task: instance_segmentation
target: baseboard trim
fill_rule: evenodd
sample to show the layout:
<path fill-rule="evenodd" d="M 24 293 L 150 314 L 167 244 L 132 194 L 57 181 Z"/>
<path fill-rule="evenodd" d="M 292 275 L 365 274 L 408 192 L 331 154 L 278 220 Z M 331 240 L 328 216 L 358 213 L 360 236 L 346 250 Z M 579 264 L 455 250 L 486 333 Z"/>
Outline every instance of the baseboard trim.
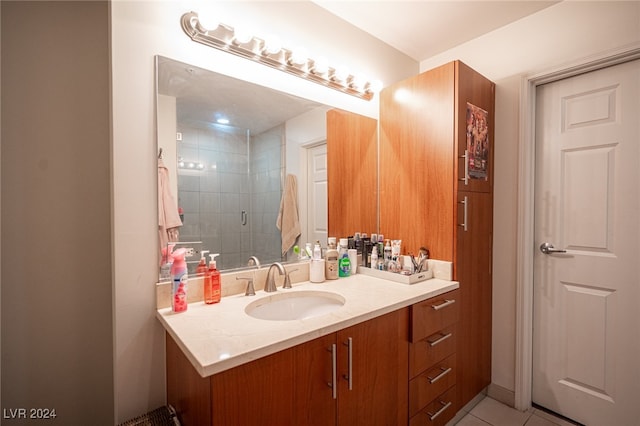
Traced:
<path fill-rule="evenodd" d="M 451 419 L 445 426 L 452 426 L 459 422 L 465 416 L 479 403 L 487 396 L 487 388 L 485 388 L 463 407 L 457 412 L 453 419 Z"/>
<path fill-rule="evenodd" d="M 488 396 L 510 407 L 515 407 L 515 392 L 507 389 L 501 386 L 491 383 L 487 388 L 487 392 Z"/>

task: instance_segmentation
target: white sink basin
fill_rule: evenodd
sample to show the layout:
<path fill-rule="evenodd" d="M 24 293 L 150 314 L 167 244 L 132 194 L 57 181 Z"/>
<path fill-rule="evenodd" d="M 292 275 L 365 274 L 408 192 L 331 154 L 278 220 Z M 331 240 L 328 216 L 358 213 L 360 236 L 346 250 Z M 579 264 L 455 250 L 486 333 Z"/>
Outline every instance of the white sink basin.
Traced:
<path fill-rule="evenodd" d="M 341 295 L 334 293 L 322 291 L 291 291 L 283 290 L 269 296 L 264 297 L 252 302 L 245 308 L 245 312 L 249 315 L 258 319 L 278 321 L 285 321 L 305 319 L 327 314 L 339 308 L 344 305 L 345 299 Z"/>

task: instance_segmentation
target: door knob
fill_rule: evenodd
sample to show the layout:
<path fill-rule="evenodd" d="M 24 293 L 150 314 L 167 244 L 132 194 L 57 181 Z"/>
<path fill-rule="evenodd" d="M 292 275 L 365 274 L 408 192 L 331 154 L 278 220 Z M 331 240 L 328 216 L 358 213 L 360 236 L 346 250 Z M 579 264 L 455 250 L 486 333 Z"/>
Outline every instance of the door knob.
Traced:
<path fill-rule="evenodd" d="M 555 249 L 553 245 L 550 243 L 546 242 L 540 245 L 540 251 L 545 254 L 560 253 L 566 253 L 566 250 L 559 249 Z"/>

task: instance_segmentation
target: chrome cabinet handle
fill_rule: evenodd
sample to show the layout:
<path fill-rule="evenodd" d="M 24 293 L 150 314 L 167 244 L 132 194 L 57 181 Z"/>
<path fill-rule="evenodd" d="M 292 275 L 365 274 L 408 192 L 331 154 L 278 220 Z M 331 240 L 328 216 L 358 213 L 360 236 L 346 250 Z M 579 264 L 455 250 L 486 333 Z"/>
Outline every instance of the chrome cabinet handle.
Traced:
<path fill-rule="evenodd" d="M 440 401 L 440 404 L 444 405 L 435 413 L 434 414 L 428 413 L 426 414 L 430 415 L 430 421 L 432 421 L 434 420 L 452 405 L 452 402 L 450 401 L 446 403 L 444 401 Z"/>
<path fill-rule="evenodd" d="M 445 334 L 439 333 L 441 337 L 433 341 L 427 340 L 427 341 L 431 347 L 435 346 L 439 344 L 452 336 L 452 333 Z"/>
<path fill-rule="evenodd" d="M 456 302 L 455 299 L 444 299 L 446 300 L 442 303 L 438 305 L 431 305 L 432 309 L 437 310 L 439 310 L 451 305 L 455 303 Z"/>
<path fill-rule="evenodd" d="M 458 224 L 458 226 L 462 227 L 465 232 L 468 230 L 468 196 L 465 196 L 463 201 L 459 201 L 458 203 L 463 205 L 463 222 L 462 224 Z"/>
<path fill-rule="evenodd" d="M 464 154 L 465 155 L 459 156 L 459 158 L 464 159 L 464 177 L 459 179 L 459 180 L 464 182 L 464 185 L 468 185 L 469 178 L 468 167 L 468 150 L 465 149 Z"/>
<path fill-rule="evenodd" d="M 246 210 L 242 210 L 241 215 L 241 222 L 242 226 L 246 226 L 247 224 L 247 214 Z"/>
<path fill-rule="evenodd" d="M 332 366 L 332 382 L 327 384 L 332 388 L 332 398 L 337 400 L 337 345 L 334 343 L 331 348 Z"/>
<path fill-rule="evenodd" d="M 441 372 L 441 373 L 434 377 L 435 378 L 427 377 L 430 383 L 432 384 L 436 382 L 448 374 L 452 371 L 452 367 L 445 368 L 441 367 L 440 366 Z"/>
<path fill-rule="evenodd" d="M 560 253 L 566 253 L 566 250 L 559 249 L 555 249 L 553 245 L 553 244 L 547 242 L 540 244 L 540 251 L 545 254 Z"/>
<path fill-rule="evenodd" d="M 352 351 L 353 345 L 353 340 L 350 336 L 345 343 L 344 341 L 344 345 L 348 347 L 348 371 L 347 375 L 342 375 L 348 382 L 348 389 L 352 391 L 353 385 L 353 349 Z"/>

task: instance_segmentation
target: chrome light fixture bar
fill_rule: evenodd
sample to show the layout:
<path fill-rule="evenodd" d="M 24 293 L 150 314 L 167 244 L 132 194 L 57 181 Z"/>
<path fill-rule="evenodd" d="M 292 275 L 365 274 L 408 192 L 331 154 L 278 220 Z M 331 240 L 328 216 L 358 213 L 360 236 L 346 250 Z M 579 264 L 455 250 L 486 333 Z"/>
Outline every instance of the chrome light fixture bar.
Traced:
<path fill-rule="evenodd" d="M 357 76 L 349 74 L 346 69 L 329 67 L 323 58 L 310 59 L 304 53 L 288 49 L 279 45 L 277 40 L 264 40 L 257 37 L 244 34 L 240 31 L 224 24 L 218 23 L 215 28 L 204 28 L 196 12 L 184 13 L 181 19 L 181 25 L 184 31 L 192 40 L 211 47 L 231 53 L 328 87 L 369 101 L 381 88 L 381 83 L 369 81 Z"/>

